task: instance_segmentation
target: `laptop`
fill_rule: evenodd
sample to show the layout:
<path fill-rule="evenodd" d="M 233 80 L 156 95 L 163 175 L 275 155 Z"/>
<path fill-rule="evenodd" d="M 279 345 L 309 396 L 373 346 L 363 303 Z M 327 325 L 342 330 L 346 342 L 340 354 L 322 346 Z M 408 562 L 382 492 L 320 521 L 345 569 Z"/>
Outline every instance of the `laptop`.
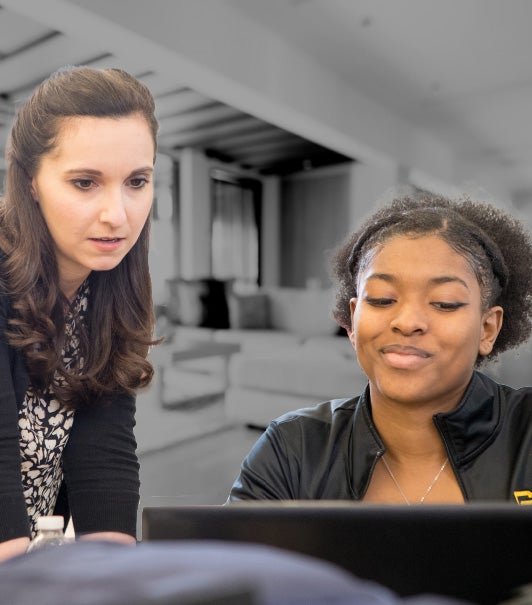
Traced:
<path fill-rule="evenodd" d="M 256 543 L 273 546 L 323 559 L 343 567 L 359 578 L 372 580 L 404 596 L 432 593 L 462 599 L 480 605 L 495 605 L 515 596 L 516 589 L 532 582 L 532 508 L 508 503 L 474 503 L 462 505 L 399 506 L 393 505 L 376 505 L 338 501 L 297 501 L 283 502 L 255 501 L 221 506 L 145 507 L 142 514 L 142 540 L 224 540 Z"/>

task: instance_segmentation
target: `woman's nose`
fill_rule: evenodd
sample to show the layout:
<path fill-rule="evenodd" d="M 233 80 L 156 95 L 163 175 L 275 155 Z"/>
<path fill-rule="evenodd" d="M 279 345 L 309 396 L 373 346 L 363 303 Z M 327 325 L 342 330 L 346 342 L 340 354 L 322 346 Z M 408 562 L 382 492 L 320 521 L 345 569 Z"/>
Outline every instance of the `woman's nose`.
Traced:
<path fill-rule="evenodd" d="M 424 333 L 428 328 L 428 318 L 425 310 L 421 304 L 403 304 L 396 307 L 396 312 L 391 322 L 391 326 L 392 330 L 397 331 L 403 334 L 408 335 L 418 333 Z"/>
<path fill-rule="evenodd" d="M 125 202 L 121 189 L 117 188 L 107 192 L 103 201 L 100 213 L 100 220 L 102 223 L 106 223 L 114 227 L 119 227 L 127 221 Z"/>

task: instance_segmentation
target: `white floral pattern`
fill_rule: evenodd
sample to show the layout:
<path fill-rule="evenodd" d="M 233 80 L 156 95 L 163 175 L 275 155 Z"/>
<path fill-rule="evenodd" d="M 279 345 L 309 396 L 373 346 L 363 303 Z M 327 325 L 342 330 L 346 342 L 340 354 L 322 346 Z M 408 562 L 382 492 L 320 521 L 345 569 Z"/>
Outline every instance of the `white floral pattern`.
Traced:
<path fill-rule="evenodd" d="M 44 393 L 37 393 L 30 385 L 19 412 L 19 422 L 22 481 L 27 509 L 33 536 L 36 532 L 36 521 L 39 516 L 52 514 L 63 478 L 62 453 L 67 442 L 74 419 L 74 411 L 62 408 L 49 387 Z M 83 366 L 83 358 L 79 359 L 79 339 L 77 329 L 79 322 L 83 322 L 86 314 L 89 289 L 86 281 L 80 289 L 66 317 L 65 340 L 63 355 L 65 366 L 71 368 L 74 360 L 78 359 L 78 368 Z"/>

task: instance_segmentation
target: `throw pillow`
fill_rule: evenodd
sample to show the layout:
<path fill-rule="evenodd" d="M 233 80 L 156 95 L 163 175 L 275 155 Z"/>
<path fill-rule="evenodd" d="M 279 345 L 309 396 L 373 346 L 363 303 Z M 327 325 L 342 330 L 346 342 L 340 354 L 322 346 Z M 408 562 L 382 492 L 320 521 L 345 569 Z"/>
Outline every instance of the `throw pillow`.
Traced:
<path fill-rule="evenodd" d="M 170 320 L 185 326 L 196 326 L 220 329 L 229 327 L 229 315 L 225 290 L 225 282 L 209 278 L 188 280 L 177 278 L 168 281 L 170 296 L 168 306 L 168 315 Z"/>
<path fill-rule="evenodd" d="M 269 299 L 265 293 L 242 294 L 232 293 L 229 297 L 229 311 L 230 327 L 234 329 L 267 329 L 271 328 Z"/>

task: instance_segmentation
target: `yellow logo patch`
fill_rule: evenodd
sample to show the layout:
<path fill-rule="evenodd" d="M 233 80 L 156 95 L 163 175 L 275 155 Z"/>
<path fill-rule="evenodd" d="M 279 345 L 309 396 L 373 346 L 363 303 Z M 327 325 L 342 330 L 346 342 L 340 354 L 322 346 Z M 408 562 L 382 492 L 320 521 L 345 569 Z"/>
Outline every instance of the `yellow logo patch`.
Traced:
<path fill-rule="evenodd" d="M 516 500 L 516 502 L 520 505 L 532 505 L 532 491 L 530 490 L 521 490 L 519 491 L 514 491 L 514 496 Z"/>

